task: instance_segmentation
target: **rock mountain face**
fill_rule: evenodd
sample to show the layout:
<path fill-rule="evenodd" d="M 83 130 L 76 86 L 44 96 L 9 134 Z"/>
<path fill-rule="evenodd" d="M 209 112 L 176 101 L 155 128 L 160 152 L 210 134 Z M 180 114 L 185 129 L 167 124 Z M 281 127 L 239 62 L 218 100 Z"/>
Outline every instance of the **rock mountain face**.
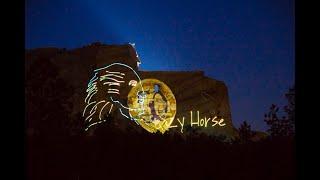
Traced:
<path fill-rule="evenodd" d="M 72 108 L 70 116 L 74 117 L 83 111 L 85 105 L 84 100 L 87 95 L 86 89 L 95 69 L 100 68 L 112 63 L 117 62 L 127 64 L 140 74 L 141 79 L 157 79 L 163 82 L 170 88 L 176 99 L 176 115 L 169 133 L 174 132 L 185 134 L 194 131 L 206 133 L 211 135 L 224 136 L 228 139 L 232 139 L 237 136 L 237 132 L 233 126 L 231 116 L 228 92 L 227 86 L 223 82 L 208 77 L 201 71 L 140 71 L 138 67 L 140 61 L 133 46 L 129 44 L 123 45 L 104 45 L 99 43 L 95 43 L 84 47 L 70 50 L 55 48 L 41 48 L 26 51 L 25 58 L 26 56 L 25 68 L 27 73 L 32 71 L 32 63 L 37 59 L 47 60 L 54 64 L 58 69 L 58 76 L 66 81 L 73 88 L 73 95 L 68 99 L 72 104 Z M 129 120 L 125 119 L 118 122 L 124 130 L 130 126 L 139 130 L 145 130 Z M 127 93 L 130 89 L 121 97 L 125 102 Z M 120 116 L 116 112 L 115 116 Z M 192 127 L 189 125 L 193 122 Z"/>

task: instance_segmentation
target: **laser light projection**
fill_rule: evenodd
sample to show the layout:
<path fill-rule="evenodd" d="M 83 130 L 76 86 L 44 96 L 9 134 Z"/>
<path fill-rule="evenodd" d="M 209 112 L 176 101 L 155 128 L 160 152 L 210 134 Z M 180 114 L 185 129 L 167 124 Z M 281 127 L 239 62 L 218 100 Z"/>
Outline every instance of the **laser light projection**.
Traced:
<path fill-rule="evenodd" d="M 86 91 L 87 95 L 84 101 L 86 104 L 82 114 L 85 119 L 85 132 L 91 127 L 107 121 L 104 117 L 108 117 L 111 113 L 114 107 L 118 109 L 121 114 L 126 118 L 134 121 L 143 128 L 152 133 L 159 131 L 163 133 L 169 129 L 172 122 L 173 122 L 176 112 L 176 101 L 174 96 L 169 87 L 161 81 L 154 79 L 146 79 L 141 81 L 140 77 L 132 67 L 122 63 L 114 63 L 104 67 L 94 70 L 94 75 L 90 80 Z M 122 90 L 127 86 L 133 87 L 127 96 L 127 105 L 120 100 Z M 136 79 L 125 78 L 126 76 L 125 71 L 135 75 L 128 77 L 133 77 Z M 120 69 L 123 71 L 113 71 L 116 69 Z M 98 87 L 102 89 L 100 91 Z"/>
<path fill-rule="evenodd" d="M 141 80 L 139 76 L 133 68 L 125 64 L 121 63 L 113 63 L 104 67 L 94 70 L 94 76 L 90 80 L 87 87 L 87 95 L 84 101 L 86 105 L 81 116 L 85 117 L 85 132 L 91 127 L 97 125 L 106 121 L 105 117 L 109 116 L 113 110 L 114 107 L 118 109 L 123 116 L 131 120 L 137 121 L 133 118 L 127 112 L 130 108 L 123 103 L 120 98 L 121 92 L 126 90 L 128 86 L 140 86 L 143 93 L 144 91 L 141 85 Z M 143 110 L 132 109 L 130 110 L 138 111 L 142 113 L 145 111 Z M 128 81 L 129 78 L 124 78 L 127 76 L 135 78 Z M 141 101 L 143 102 L 143 98 Z"/>
<path fill-rule="evenodd" d="M 104 67 L 94 70 L 94 75 L 89 82 L 86 90 L 87 94 L 85 101 L 86 105 L 83 111 L 83 117 L 85 117 L 85 132 L 91 127 L 102 123 L 106 121 L 105 117 L 108 117 L 115 108 L 120 112 L 122 116 L 135 122 L 150 133 L 154 133 L 158 131 L 164 133 L 171 128 L 176 128 L 180 127 L 180 132 L 183 133 L 185 122 L 185 117 L 175 119 L 179 123 L 173 123 L 177 110 L 177 105 L 175 97 L 170 88 L 162 81 L 155 79 L 142 79 L 132 67 L 122 63 L 114 63 Z M 190 114 L 190 121 L 191 127 L 196 126 L 204 128 L 218 126 L 222 127 L 226 125 L 223 118 L 218 118 L 217 116 L 200 118 L 200 114 L 198 110 L 196 113 L 196 121 L 193 120 L 193 112 L 191 109 Z M 127 102 L 121 100 L 121 94 L 128 85 L 131 88 L 126 97 Z M 122 71 L 113 71 L 116 69 L 120 70 Z M 97 90 L 99 86 L 102 90 Z M 130 73 L 134 75 L 129 76 Z M 127 75 L 129 78 L 125 78 Z"/>
<path fill-rule="evenodd" d="M 137 73 L 137 68 L 140 63 L 138 56 L 132 44 L 130 44 L 134 51 L 135 58 L 138 59 L 136 68 L 133 62 L 131 67 L 127 61 L 121 59 L 116 62 L 101 67 L 106 62 L 111 62 L 103 60 L 99 65 L 100 67 L 94 70 L 87 86 L 82 115 L 84 119 L 84 130 L 87 131 L 97 126 L 108 122 L 109 117 L 116 115 L 115 121 L 129 120 L 151 133 L 159 132 L 163 134 L 172 129 L 184 134 L 185 127 L 198 128 L 206 129 L 216 127 L 218 131 L 225 127 L 227 122 L 219 113 L 215 108 L 221 108 L 221 104 L 217 103 L 213 104 L 212 102 L 219 102 L 218 96 L 209 98 L 201 96 L 211 87 L 213 81 L 208 80 L 208 85 L 205 83 L 200 86 L 193 86 L 192 88 L 184 89 L 186 83 L 178 84 L 171 82 L 176 78 L 181 78 L 183 73 L 178 73 L 171 78 L 164 78 L 161 73 L 155 73 L 151 76 L 144 72 Z M 168 83 L 175 88 L 180 104 L 178 104 L 175 95 L 168 85 Z M 190 78 L 197 78 L 200 76 L 191 76 Z M 196 82 L 193 79 L 186 82 Z M 185 75 L 189 76 L 191 75 L 185 72 Z"/>
<path fill-rule="evenodd" d="M 163 82 L 159 80 L 150 78 L 141 80 L 140 76 L 138 74 L 133 68 L 126 64 L 120 63 L 113 63 L 104 67 L 94 70 L 94 75 L 90 80 L 87 87 L 87 95 L 84 101 L 86 104 L 82 114 L 85 119 L 85 132 L 92 127 L 108 121 L 106 119 L 114 110 L 118 110 L 122 116 L 135 122 L 150 133 L 154 133 L 158 131 L 164 133 L 170 129 L 180 127 L 180 132 L 183 133 L 185 122 L 185 117 L 175 119 L 179 123 L 172 123 L 174 122 L 177 110 L 177 105 L 175 97 L 170 88 Z M 193 112 L 191 109 L 190 114 L 190 122 L 191 126 L 205 127 L 203 128 L 218 126 L 222 127 L 226 125 L 223 118 L 218 118 L 217 116 L 200 118 L 199 112 L 197 110 L 196 121 L 193 120 Z"/>
<path fill-rule="evenodd" d="M 145 79 L 141 81 L 142 86 L 136 86 L 132 88 L 128 95 L 128 104 L 130 108 L 129 112 L 131 116 L 138 121 L 138 122 L 143 128 L 152 133 L 159 131 L 163 133 L 168 130 L 170 126 L 174 119 L 176 112 L 176 101 L 174 96 L 172 92 L 168 86 L 164 83 L 156 79 Z"/>

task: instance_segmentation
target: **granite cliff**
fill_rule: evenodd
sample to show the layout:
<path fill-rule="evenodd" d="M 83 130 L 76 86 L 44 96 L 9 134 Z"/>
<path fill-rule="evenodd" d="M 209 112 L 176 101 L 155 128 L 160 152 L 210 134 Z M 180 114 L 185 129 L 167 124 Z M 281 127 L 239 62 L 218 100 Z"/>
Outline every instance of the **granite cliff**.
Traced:
<path fill-rule="evenodd" d="M 70 117 L 74 117 L 81 113 L 84 107 L 84 100 L 86 96 L 86 90 L 88 82 L 91 78 L 94 70 L 109 64 L 116 62 L 127 64 L 139 73 L 142 79 L 147 79 L 151 78 L 160 80 L 169 86 L 176 99 L 177 105 L 177 110 L 176 117 L 181 119 L 185 116 L 184 128 L 176 120 L 172 123 L 178 127 L 171 128 L 170 132 L 176 132 L 187 133 L 191 131 L 195 131 L 202 133 L 219 136 L 221 135 L 231 139 L 237 136 L 237 132 L 232 123 L 228 91 L 227 87 L 224 82 L 207 77 L 202 71 L 143 71 L 139 70 L 139 63 L 141 63 L 133 46 L 129 44 L 121 45 L 106 45 L 98 43 L 93 44 L 79 48 L 70 50 L 57 48 L 43 48 L 27 50 L 25 56 L 26 77 L 33 71 L 32 66 L 33 62 L 38 59 L 49 61 L 57 67 L 58 71 L 58 76 L 62 79 L 73 89 L 73 94 L 66 100 L 72 103 Z M 213 126 L 211 121 L 215 116 L 218 119 L 223 119 L 224 126 Z M 137 126 L 129 121 L 119 121 L 120 126 L 124 129 L 129 126 Z M 190 126 L 191 110 L 193 114 L 193 121 L 196 122 L 199 116 L 200 123 Z M 208 124 L 208 118 L 211 118 Z M 46 71 L 45 66 L 43 71 Z M 125 99 L 125 96 L 120 97 Z"/>

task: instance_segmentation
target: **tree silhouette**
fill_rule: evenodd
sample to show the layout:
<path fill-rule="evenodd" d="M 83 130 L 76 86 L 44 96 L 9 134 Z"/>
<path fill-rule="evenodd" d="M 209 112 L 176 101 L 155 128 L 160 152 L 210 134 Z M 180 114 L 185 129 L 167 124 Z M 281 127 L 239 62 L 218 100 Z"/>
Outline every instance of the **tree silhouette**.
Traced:
<path fill-rule="evenodd" d="M 253 132 L 251 129 L 251 126 L 245 121 L 240 125 L 239 132 L 240 142 L 241 142 L 245 143 L 250 141 L 254 133 Z"/>
<path fill-rule="evenodd" d="M 288 105 L 284 107 L 284 111 L 286 112 L 287 116 L 288 130 L 288 134 L 290 135 L 294 135 L 295 131 L 295 87 L 289 89 L 288 93 L 285 95 L 288 101 Z"/>
<path fill-rule="evenodd" d="M 285 94 L 285 96 L 288 101 L 288 105 L 284 106 L 283 109 L 286 114 L 287 115 L 280 118 L 279 115 L 279 107 L 273 103 L 270 108 L 269 113 L 265 114 L 265 118 L 264 120 L 270 128 L 266 131 L 272 136 L 270 137 L 289 137 L 294 136 L 295 132 L 295 125 L 294 127 L 295 119 L 295 87 L 289 89 L 288 93 Z"/>

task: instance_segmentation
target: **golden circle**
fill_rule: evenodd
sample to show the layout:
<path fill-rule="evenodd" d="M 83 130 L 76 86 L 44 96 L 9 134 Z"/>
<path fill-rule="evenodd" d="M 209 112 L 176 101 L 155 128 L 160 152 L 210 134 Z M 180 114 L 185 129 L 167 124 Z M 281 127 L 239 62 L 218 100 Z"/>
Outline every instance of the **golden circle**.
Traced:
<path fill-rule="evenodd" d="M 132 118 L 134 118 L 143 128 L 152 133 L 159 131 L 163 133 L 168 130 L 176 114 L 176 100 L 173 93 L 167 85 L 161 81 L 154 79 L 144 79 L 131 89 L 128 95 L 128 100 L 129 112 Z"/>

